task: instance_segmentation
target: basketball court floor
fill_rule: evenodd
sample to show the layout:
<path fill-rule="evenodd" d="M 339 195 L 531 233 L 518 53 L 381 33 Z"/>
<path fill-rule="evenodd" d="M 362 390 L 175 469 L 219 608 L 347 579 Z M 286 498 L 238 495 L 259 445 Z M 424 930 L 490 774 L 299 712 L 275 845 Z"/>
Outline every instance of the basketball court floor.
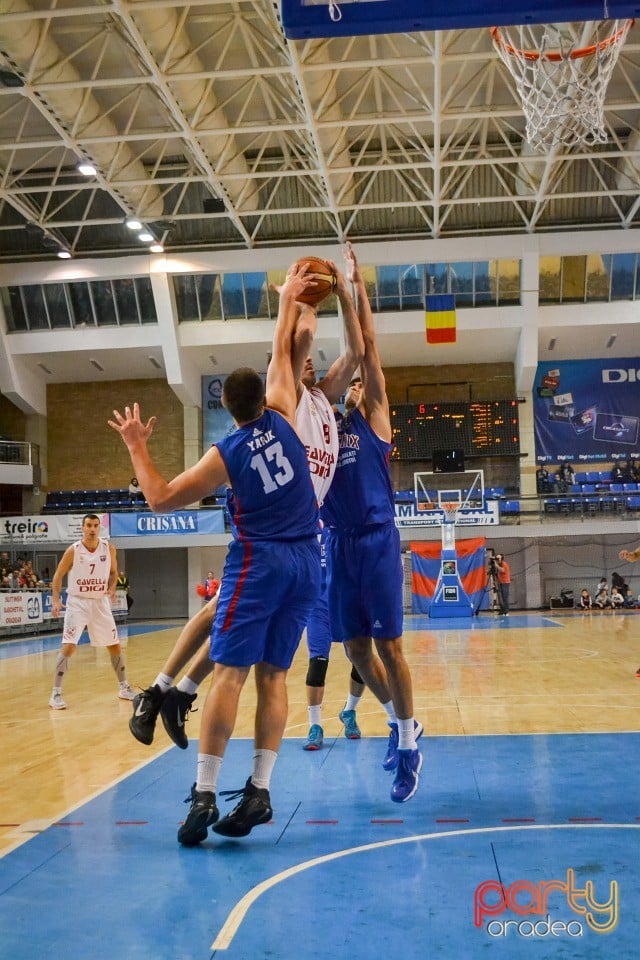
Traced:
<path fill-rule="evenodd" d="M 384 714 L 368 694 L 358 713 L 364 739 L 347 742 L 338 719 L 350 671 L 338 647 L 330 666 L 324 709 L 325 747 L 315 754 L 300 749 L 307 727 L 304 692 L 305 650 L 300 650 L 290 674 L 290 722 L 272 782 L 273 821 L 238 842 L 211 835 L 199 848 L 183 849 L 175 839 L 195 772 L 199 713 L 191 714 L 189 750 L 173 748 L 161 726 L 151 747 L 140 746 L 127 731 L 131 705 L 119 700 L 106 653 L 81 645 L 65 683 L 66 711 L 52 712 L 47 705 L 59 637 L 0 645 L 0 693 L 3 702 L 0 814 L 0 957 L 35 958 L 177 960 L 223 957 L 232 960 L 407 957 L 476 958 L 484 956 L 566 958 L 636 958 L 640 939 L 640 806 L 636 773 L 640 648 L 640 612 L 555 615 L 556 611 L 449 621 L 407 616 L 405 644 L 414 679 L 417 715 L 425 724 L 420 790 L 410 802 L 397 806 L 388 800 L 392 777 L 380 767 L 386 744 Z M 178 632 L 178 624 L 129 625 L 127 651 L 130 681 L 143 687 L 151 682 Z M 241 788 L 250 772 L 253 693 L 248 681 L 237 730 L 222 768 L 220 791 Z"/>

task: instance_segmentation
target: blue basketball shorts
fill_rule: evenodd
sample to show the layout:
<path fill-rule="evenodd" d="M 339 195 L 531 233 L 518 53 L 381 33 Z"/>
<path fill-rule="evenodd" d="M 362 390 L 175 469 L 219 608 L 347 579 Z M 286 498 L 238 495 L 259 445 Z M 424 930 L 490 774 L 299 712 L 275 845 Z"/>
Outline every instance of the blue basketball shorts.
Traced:
<path fill-rule="evenodd" d="M 317 657 L 330 657 L 332 638 L 327 589 L 325 585 L 311 612 L 307 624 L 307 644 L 310 658 Z"/>
<path fill-rule="evenodd" d="M 319 546 L 316 537 L 307 540 L 291 542 L 271 541 L 232 541 L 226 558 L 220 594 L 211 633 L 210 659 L 228 666 L 244 667 L 264 662 L 281 669 L 288 669 L 299 644 L 302 633 L 320 591 L 321 579 Z"/>
<path fill-rule="evenodd" d="M 394 523 L 361 528 L 356 531 L 338 532 L 330 528 L 327 540 L 328 596 L 332 635 L 334 640 L 343 642 L 360 637 L 371 637 L 375 639 L 395 639 L 403 634 L 403 575 L 399 533 Z"/>

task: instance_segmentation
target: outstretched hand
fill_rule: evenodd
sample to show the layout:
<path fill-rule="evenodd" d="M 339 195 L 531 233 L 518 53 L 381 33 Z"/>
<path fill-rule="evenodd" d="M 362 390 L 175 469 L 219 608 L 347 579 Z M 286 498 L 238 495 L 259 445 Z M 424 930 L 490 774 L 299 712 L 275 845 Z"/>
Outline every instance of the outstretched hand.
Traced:
<path fill-rule="evenodd" d="M 279 284 L 270 283 L 268 288 L 278 293 L 281 297 L 288 293 L 295 301 L 306 290 L 317 286 L 317 282 L 313 273 L 309 273 L 310 267 L 309 263 L 294 263 L 288 268 L 283 285 Z"/>
<path fill-rule="evenodd" d="M 351 242 L 347 240 L 343 249 L 343 253 L 345 264 L 345 271 L 347 279 L 352 283 L 360 281 L 359 267 L 356 255 Z"/>
<path fill-rule="evenodd" d="M 136 401 L 133 406 L 133 414 L 129 406 L 124 407 L 124 416 L 117 410 L 113 410 L 114 420 L 108 420 L 108 424 L 119 433 L 129 449 L 142 441 L 145 445 L 152 433 L 157 418 L 153 415 L 145 424 L 141 421 L 139 405 Z"/>

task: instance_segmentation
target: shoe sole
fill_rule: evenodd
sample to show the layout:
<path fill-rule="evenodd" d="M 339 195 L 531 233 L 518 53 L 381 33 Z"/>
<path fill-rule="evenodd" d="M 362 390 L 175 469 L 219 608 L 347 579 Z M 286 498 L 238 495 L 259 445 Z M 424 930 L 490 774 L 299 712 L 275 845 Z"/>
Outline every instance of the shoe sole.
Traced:
<path fill-rule="evenodd" d="M 423 762 L 422 754 L 419 754 L 419 764 L 417 769 L 415 772 L 415 780 L 413 789 L 406 797 L 402 798 L 393 797 L 393 793 L 391 793 L 391 801 L 397 803 L 402 803 L 406 802 L 414 796 L 418 788 L 419 782 L 419 775 L 422 768 Z"/>
<path fill-rule="evenodd" d="M 198 823 L 189 828 L 189 835 L 185 836 L 185 824 L 180 828 L 177 835 L 178 842 L 186 846 L 193 846 L 202 842 L 207 838 L 209 826 L 214 826 L 218 816 L 217 809 L 214 819 L 210 821 L 211 812 L 203 812 L 198 818 Z M 204 819 L 204 823 L 200 822 Z"/>
<path fill-rule="evenodd" d="M 178 728 L 182 731 L 182 737 L 179 737 L 171 727 L 172 720 L 166 719 L 161 710 L 160 715 L 165 730 L 167 734 L 176 746 L 184 750 L 188 748 L 189 742 L 182 727 Z"/>
<path fill-rule="evenodd" d="M 323 747 L 323 742 L 319 742 L 321 743 L 317 743 L 303 744 L 302 749 L 309 752 L 314 752 L 319 750 Z"/>
<path fill-rule="evenodd" d="M 136 740 L 141 743 L 145 745 L 151 745 L 153 741 L 153 731 L 150 736 L 142 734 L 134 728 L 133 721 L 133 717 L 129 721 L 129 728 L 131 733 Z"/>
<path fill-rule="evenodd" d="M 67 709 L 67 705 L 66 704 L 62 705 L 55 705 L 49 704 L 49 708 L 55 710 L 62 710 Z"/>
<path fill-rule="evenodd" d="M 255 826 L 267 823 L 272 819 L 273 812 L 271 807 L 262 817 L 242 831 L 231 821 L 225 822 L 227 818 L 223 818 L 211 827 L 214 832 L 220 835 L 232 838 L 239 838 L 247 836 Z"/>

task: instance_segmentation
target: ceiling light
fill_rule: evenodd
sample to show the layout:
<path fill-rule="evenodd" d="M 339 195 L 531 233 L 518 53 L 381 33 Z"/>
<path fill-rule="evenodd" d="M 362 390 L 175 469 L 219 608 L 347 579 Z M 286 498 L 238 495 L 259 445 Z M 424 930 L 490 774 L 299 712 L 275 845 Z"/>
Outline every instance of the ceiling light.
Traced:
<path fill-rule="evenodd" d="M 97 168 L 89 161 L 85 160 L 81 160 L 76 167 L 79 173 L 86 177 L 91 177 L 97 175 Z"/>
<path fill-rule="evenodd" d="M 149 355 L 148 359 L 153 366 L 157 369 L 162 369 L 162 364 L 154 357 Z"/>
<path fill-rule="evenodd" d="M 71 259 L 72 255 L 71 255 L 70 251 L 69 251 L 65 249 L 60 249 L 57 253 L 58 258 L 63 259 Z"/>
<path fill-rule="evenodd" d="M 98 361 L 94 359 L 90 359 L 89 362 L 94 368 L 101 372 L 104 372 L 104 368 Z"/>
<path fill-rule="evenodd" d="M 151 253 L 163 253 L 164 249 L 163 245 L 157 242 L 151 244 L 149 248 Z"/>
<path fill-rule="evenodd" d="M 44 364 L 40 362 L 37 365 L 42 371 L 51 376 L 52 372 L 52 371 Z"/>
<path fill-rule="evenodd" d="M 155 238 L 148 230 L 142 230 L 138 235 L 138 239 L 143 242 L 147 242 L 149 243 L 154 242 Z"/>
<path fill-rule="evenodd" d="M 608 339 L 606 343 L 606 348 L 609 349 L 612 347 L 615 342 L 617 338 L 617 334 L 612 334 Z"/>
<path fill-rule="evenodd" d="M 549 341 L 548 345 L 548 349 L 549 351 L 553 350 L 556 344 L 556 338 L 551 338 Z"/>
<path fill-rule="evenodd" d="M 142 222 L 136 218 L 130 217 L 125 220 L 125 224 L 127 228 L 133 231 L 138 231 L 142 229 Z"/>

